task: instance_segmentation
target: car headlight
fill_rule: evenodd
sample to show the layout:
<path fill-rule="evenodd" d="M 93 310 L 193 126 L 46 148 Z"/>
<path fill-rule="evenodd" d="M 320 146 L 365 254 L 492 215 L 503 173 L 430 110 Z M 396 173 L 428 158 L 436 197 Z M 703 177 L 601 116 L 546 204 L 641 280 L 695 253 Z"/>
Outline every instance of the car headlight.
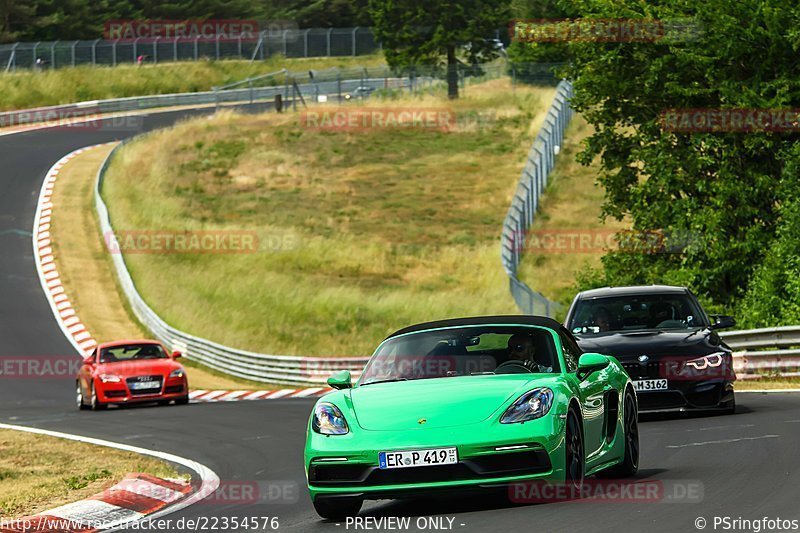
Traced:
<path fill-rule="evenodd" d="M 183 369 L 178 369 L 174 370 L 170 373 L 169 378 L 180 378 L 184 376 L 185 375 Z"/>
<path fill-rule="evenodd" d="M 554 394 L 552 390 L 548 388 L 539 388 L 530 391 L 524 394 L 513 403 L 505 412 L 499 421 L 504 424 L 520 423 L 536 419 L 541 417 L 548 413 L 552 405 Z"/>
<path fill-rule="evenodd" d="M 320 403 L 315 408 L 312 420 L 312 429 L 316 432 L 325 435 L 342 435 L 349 433 L 349 428 L 340 410 L 335 405 L 328 403 Z"/>
<path fill-rule="evenodd" d="M 123 380 L 118 376 L 109 374 L 99 375 L 101 382 L 106 383 L 119 383 Z"/>
<path fill-rule="evenodd" d="M 723 364 L 725 353 L 723 352 L 718 352 L 695 359 L 691 360 L 685 362 L 685 366 L 693 368 L 697 370 L 704 370 L 708 368 L 717 368 Z"/>

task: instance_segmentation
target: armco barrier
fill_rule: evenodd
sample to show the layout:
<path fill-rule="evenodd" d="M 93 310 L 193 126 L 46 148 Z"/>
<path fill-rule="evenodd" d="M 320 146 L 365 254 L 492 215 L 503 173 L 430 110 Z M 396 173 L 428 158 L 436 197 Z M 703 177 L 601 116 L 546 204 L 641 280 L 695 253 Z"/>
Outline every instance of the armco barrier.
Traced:
<path fill-rule="evenodd" d="M 530 150 L 508 213 L 504 221 L 501 238 L 501 261 L 509 279 L 510 292 L 520 310 L 525 314 L 553 316 L 558 304 L 549 300 L 541 294 L 533 290 L 517 277 L 518 267 L 525 249 L 525 238 L 534 221 L 540 198 L 547 185 L 548 178 L 555 165 L 556 156 L 560 150 L 566 129 L 573 115 L 573 111 L 569 104 L 573 91 L 572 84 L 564 79 L 556 87 L 556 94 L 544 122 Z"/>

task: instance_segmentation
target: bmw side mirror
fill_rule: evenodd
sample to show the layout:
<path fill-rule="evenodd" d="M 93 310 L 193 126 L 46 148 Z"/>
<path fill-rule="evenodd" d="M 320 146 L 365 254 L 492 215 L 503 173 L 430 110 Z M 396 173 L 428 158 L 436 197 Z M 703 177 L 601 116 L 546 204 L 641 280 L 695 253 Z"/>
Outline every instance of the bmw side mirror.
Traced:
<path fill-rule="evenodd" d="M 338 390 L 352 388 L 352 379 L 350 371 L 346 370 L 338 372 L 334 374 L 327 380 L 327 384 L 331 387 Z"/>
<path fill-rule="evenodd" d="M 711 315 L 712 323 L 710 327 L 711 329 L 716 330 L 733 327 L 737 324 L 735 320 L 732 316 L 724 315 Z"/>
<path fill-rule="evenodd" d="M 595 372 L 605 369 L 610 363 L 609 359 L 604 355 L 597 353 L 584 353 L 580 358 L 578 364 L 578 375 L 579 379 L 584 380 L 590 375 Z"/>

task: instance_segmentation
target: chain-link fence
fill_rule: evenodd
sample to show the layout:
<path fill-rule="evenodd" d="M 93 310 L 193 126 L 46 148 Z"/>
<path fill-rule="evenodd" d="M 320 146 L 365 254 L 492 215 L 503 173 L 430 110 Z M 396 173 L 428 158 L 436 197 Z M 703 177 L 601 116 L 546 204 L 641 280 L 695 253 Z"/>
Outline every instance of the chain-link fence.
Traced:
<path fill-rule="evenodd" d="M 555 165 L 555 159 L 560 150 L 567 126 L 573 115 L 573 111 L 569 104 L 574 90 L 570 82 L 563 80 L 557 85 L 555 97 L 542 126 L 531 148 L 509 211 L 504 222 L 501 240 L 501 258 L 504 269 L 509 277 L 511 294 L 521 311 L 526 314 L 553 316 L 557 310 L 557 304 L 529 287 L 517 277 L 519 265 L 524 252 L 527 234 L 533 224 L 540 197 L 547 185 L 548 178 Z"/>
<path fill-rule="evenodd" d="M 30 43 L 24 42 L 0 45 L 0 69 L 7 71 L 26 68 L 45 69 L 82 65 L 98 65 L 113 66 L 125 64 L 195 61 L 203 59 L 231 59 L 262 60 L 278 54 L 292 58 L 371 55 L 381 48 L 370 28 L 358 27 L 353 28 L 327 28 L 289 29 L 278 32 L 263 32 L 253 37 L 242 36 L 235 38 L 220 36 L 214 39 L 200 38 L 163 38 L 123 40 L 63 41 Z"/>

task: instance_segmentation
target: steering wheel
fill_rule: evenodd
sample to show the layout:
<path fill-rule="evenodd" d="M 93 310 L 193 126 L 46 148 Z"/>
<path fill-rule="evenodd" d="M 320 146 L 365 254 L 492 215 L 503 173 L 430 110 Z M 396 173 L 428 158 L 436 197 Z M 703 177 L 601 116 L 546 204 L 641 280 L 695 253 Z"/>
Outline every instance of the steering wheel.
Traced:
<path fill-rule="evenodd" d="M 504 362 L 497 366 L 494 372 L 496 374 L 533 373 L 533 370 L 521 361 L 515 360 L 509 360 Z M 499 371 L 502 369 L 511 370 L 509 371 Z"/>

